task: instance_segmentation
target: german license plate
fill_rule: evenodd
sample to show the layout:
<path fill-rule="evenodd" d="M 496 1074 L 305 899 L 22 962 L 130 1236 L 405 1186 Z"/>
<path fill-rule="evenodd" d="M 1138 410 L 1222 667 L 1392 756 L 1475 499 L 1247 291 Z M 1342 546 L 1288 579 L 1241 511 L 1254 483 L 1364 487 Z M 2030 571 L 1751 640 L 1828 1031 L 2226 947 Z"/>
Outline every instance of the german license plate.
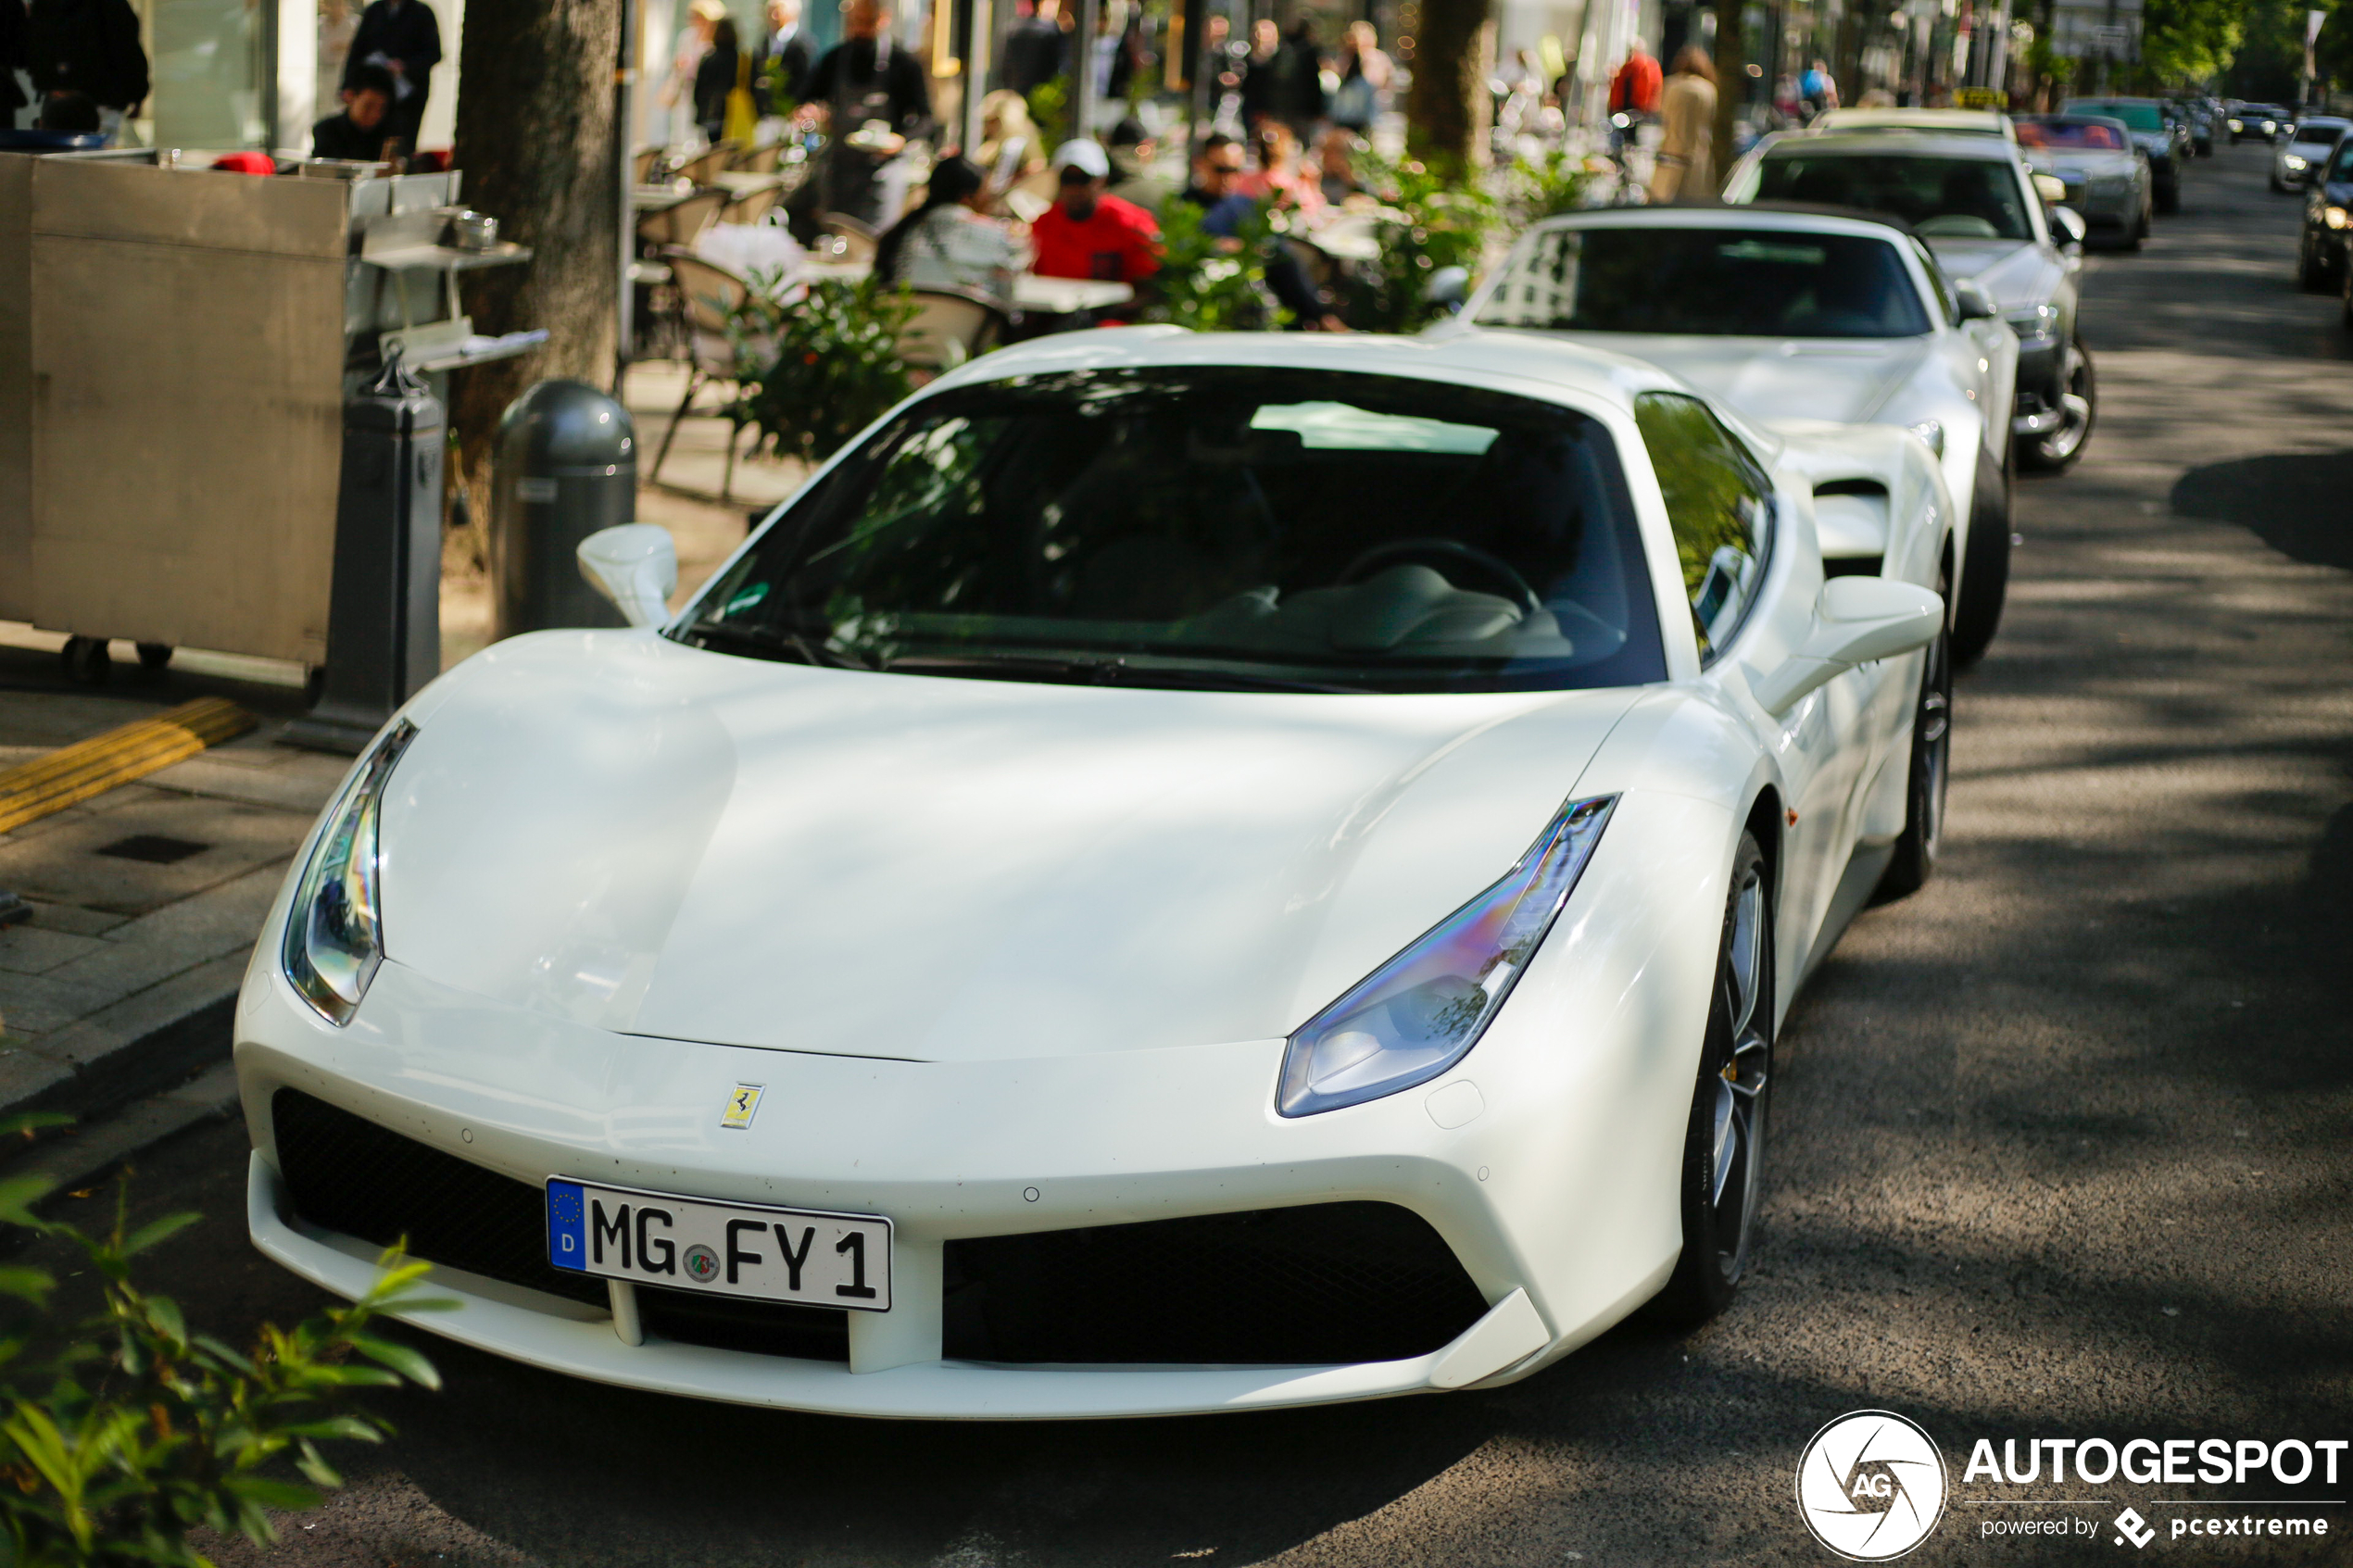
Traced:
<path fill-rule="evenodd" d="M 555 1268 L 665 1287 L 870 1311 L 888 1311 L 891 1304 L 891 1223 L 887 1218 L 724 1203 L 550 1177 L 546 1184 L 548 1258 Z"/>

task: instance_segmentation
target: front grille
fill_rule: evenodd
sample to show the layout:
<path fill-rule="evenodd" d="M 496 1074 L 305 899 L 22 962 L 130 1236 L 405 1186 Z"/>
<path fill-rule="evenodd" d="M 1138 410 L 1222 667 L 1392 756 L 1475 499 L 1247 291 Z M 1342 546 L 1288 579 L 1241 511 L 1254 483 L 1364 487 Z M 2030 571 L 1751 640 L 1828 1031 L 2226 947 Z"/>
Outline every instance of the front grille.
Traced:
<path fill-rule="evenodd" d="M 547 1226 L 542 1189 L 426 1146 L 296 1089 L 281 1088 L 271 1099 L 278 1161 L 296 1215 L 309 1224 L 385 1247 L 405 1236 L 412 1256 L 585 1304 L 606 1306 L 609 1293 L 603 1280 L 556 1269 L 546 1261 Z M 640 1317 L 650 1332 L 679 1342 L 818 1360 L 847 1361 L 846 1311 L 639 1287 Z"/>
<path fill-rule="evenodd" d="M 1380 1202 L 1340 1202 L 947 1243 L 946 1355 L 950 1359 L 1020 1363 L 1329 1364 L 1406 1359 L 1438 1349 L 1476 1322 L 1488 1307 L 1436 1229 L 1406 1209 Z"/>

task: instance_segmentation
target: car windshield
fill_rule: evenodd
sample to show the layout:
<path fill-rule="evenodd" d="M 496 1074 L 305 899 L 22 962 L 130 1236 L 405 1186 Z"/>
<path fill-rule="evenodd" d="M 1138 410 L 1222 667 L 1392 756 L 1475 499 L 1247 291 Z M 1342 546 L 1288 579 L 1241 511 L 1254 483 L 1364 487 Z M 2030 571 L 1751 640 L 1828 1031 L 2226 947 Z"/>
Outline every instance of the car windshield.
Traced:
<path fill-rule="evenodd" d="M 1633 684 L 1665 678 L 1662 641 L 1630 499 L 1611 437 L 1598 421 L 1552 403 L 1406 377 L 1210 366 L 1034 374 L 945 393 L 902 410 L 794 501 L 703 594 L 672 635 L 721 652 L 910 673 L 1198 688 L 1405 692 L 1515 690 Z"/>
<path fill-rule="evenodd" d="M 1872 237 L 1754 228 L 1608 226 L 1541 232 L 1512 258 L 1477 319 L 1484 326 L 1573 331 L 1820 338 L 1913 336 L 1931 330 L 1926 309 L 1893 244 Z"/>
<path fill-rule="evenodd" d="M 2067 105 L 2071 111 L 2120 119 L 2133 131 L 2152 132 L 2164 131 L 2165 123 L 2160 108 L 2152 104 L 2106 101 L 2084 101 Z"/>
<path fill-rule="evenodd" d="M 1923 238 L 1993 238 L 2030 241 L 2033 236 L 2017 174 L 2007 161 L 1887 153 L 1865 155 L 1795 151 L 1768 156 L 1761 166 L 1757 198 L 1846 207 L 1892 215 L 1909 221 Z"/>
<path fill-rule="evenodd" d="M 2112 127 L 2091 122 L 2045 122 L 2026 121 L 2017 125 L 2018 139 L 2022 145 L 2034 148 L 2124 150 L 2125 138 Z"/>
<path fill-rule="evenodd" d="M 2301 124 L 2296 127 L 2291 144 L 2330 144 L 2334 143 L 2345 128 L 2341 122 L 2322 124 Z"/>

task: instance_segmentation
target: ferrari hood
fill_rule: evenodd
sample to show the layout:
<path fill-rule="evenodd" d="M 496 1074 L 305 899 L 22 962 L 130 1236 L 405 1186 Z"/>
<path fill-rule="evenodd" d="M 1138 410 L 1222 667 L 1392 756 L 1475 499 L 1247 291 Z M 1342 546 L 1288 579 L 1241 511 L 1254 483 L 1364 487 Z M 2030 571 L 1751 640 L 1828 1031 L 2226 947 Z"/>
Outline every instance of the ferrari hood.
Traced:
<path fill-rule="evenodd" d="M 644 633 L 563 632 L 516 639 L 481 654 L 419 701 L 420 731 L 392 777 L 383 813 L 383 918 L 387 959 L 466 992 L 625 1033 L 824 1053 L 923 1060 L 1003 1060 L 1278 1037 L 1507 870 L 1554 814 L 1636 691 L 1396 696 L 1189 692 L 871 674 L 755 660 L 685 647 Z"/>
<path fill-rule="evenodd" d="M 1937 239 L 1928 242 L 1938 261 L 1951 278 L 1974 282 L 2006 311 L 2046 302 L 2057 286 L 2060 270 L 2029 242 L 2011 240 Z"/>
<path fill-rule="evenodd" d="M 1753 419 L 1806 418 L 1845 423 L 1871 422 L 1892 394 L 1914 374 L 1928 351 L 1927 339 L 1794 339 L 1661 334 L 1572 333 L 1557 334 L 1654 362 Z"/>

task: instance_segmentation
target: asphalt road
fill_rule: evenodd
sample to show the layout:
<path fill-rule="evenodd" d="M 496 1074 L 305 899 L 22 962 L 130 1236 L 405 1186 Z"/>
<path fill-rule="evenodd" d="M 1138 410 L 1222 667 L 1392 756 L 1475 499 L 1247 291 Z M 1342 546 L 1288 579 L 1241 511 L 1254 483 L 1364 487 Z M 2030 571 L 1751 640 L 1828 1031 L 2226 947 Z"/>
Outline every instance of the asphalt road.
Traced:
<path fill-rule="evenodd" d="M 1107 1425 L 952 1426 L 865 1424 L 693 1404 L 576 1384 L 435 1344 L 447 1391 L 392 1401 L 404 1435 L 265 1561 L 296 1565 L 533 1562 L 583 1568 L 682 1562 L 837 1565 L 1431 1564 L 1823 1562 L 1791 1499 L 1798 1453 L 1823 1421 L 1874 1405 L 1914 1416 L 1942 1443 L 1960 1499 L 2067 1495 L 1960 1480 L 1978 1437 L 2353 1437 L 2352 1031 L 2342 986 L 2353 980 L 2353 335 L 2290 278 L 2296 204 L 2267 193 L 2255 146 L 2193 169 L 2183 207 L 2143 254 L 2099 258 L 2084 319 L 2102 380 L 2101 421 L 2078 472 L 2021 484 L 2016 579 L 2001 638 L 1959 691 L 1948 862 L 1922 895 L 1865 915 L 1792 1013 L 1778 1098 L 1760 1266 L 1735 1311 L 1688 1337 L 1633 1323 L 1516 1387 L 1311 1412 Z M 219 1330 L 299 1315 L 319 1298 L 248 1250 L 242 1235 L 242 1129 L 191 1135 L 146 1160 L 135 1187 L 141 1209 L 201 1208 L 208 1220 L 157 1256 L 151 1280 Z M 2165 1528 L 2188 1499 L 2353 1499 L 2352 1463 L 2336 1488 L 2095 1486 L 2076 1510 L 1958 1502 L 1914 1562 L 2116 1560 L 2109 1530 L 2067 1541 L 1981 1539 L 1986 1517 L 2110 1515 L 2129 1501 Z M 2282 1562 L 2280 1545 L 2158 1540 L 2148 1552 L 2179 1561 Z M 2338 1534 L 2303 1560 L 2353 1560 L 2353 1507 L 2318 1508 Z"/>

